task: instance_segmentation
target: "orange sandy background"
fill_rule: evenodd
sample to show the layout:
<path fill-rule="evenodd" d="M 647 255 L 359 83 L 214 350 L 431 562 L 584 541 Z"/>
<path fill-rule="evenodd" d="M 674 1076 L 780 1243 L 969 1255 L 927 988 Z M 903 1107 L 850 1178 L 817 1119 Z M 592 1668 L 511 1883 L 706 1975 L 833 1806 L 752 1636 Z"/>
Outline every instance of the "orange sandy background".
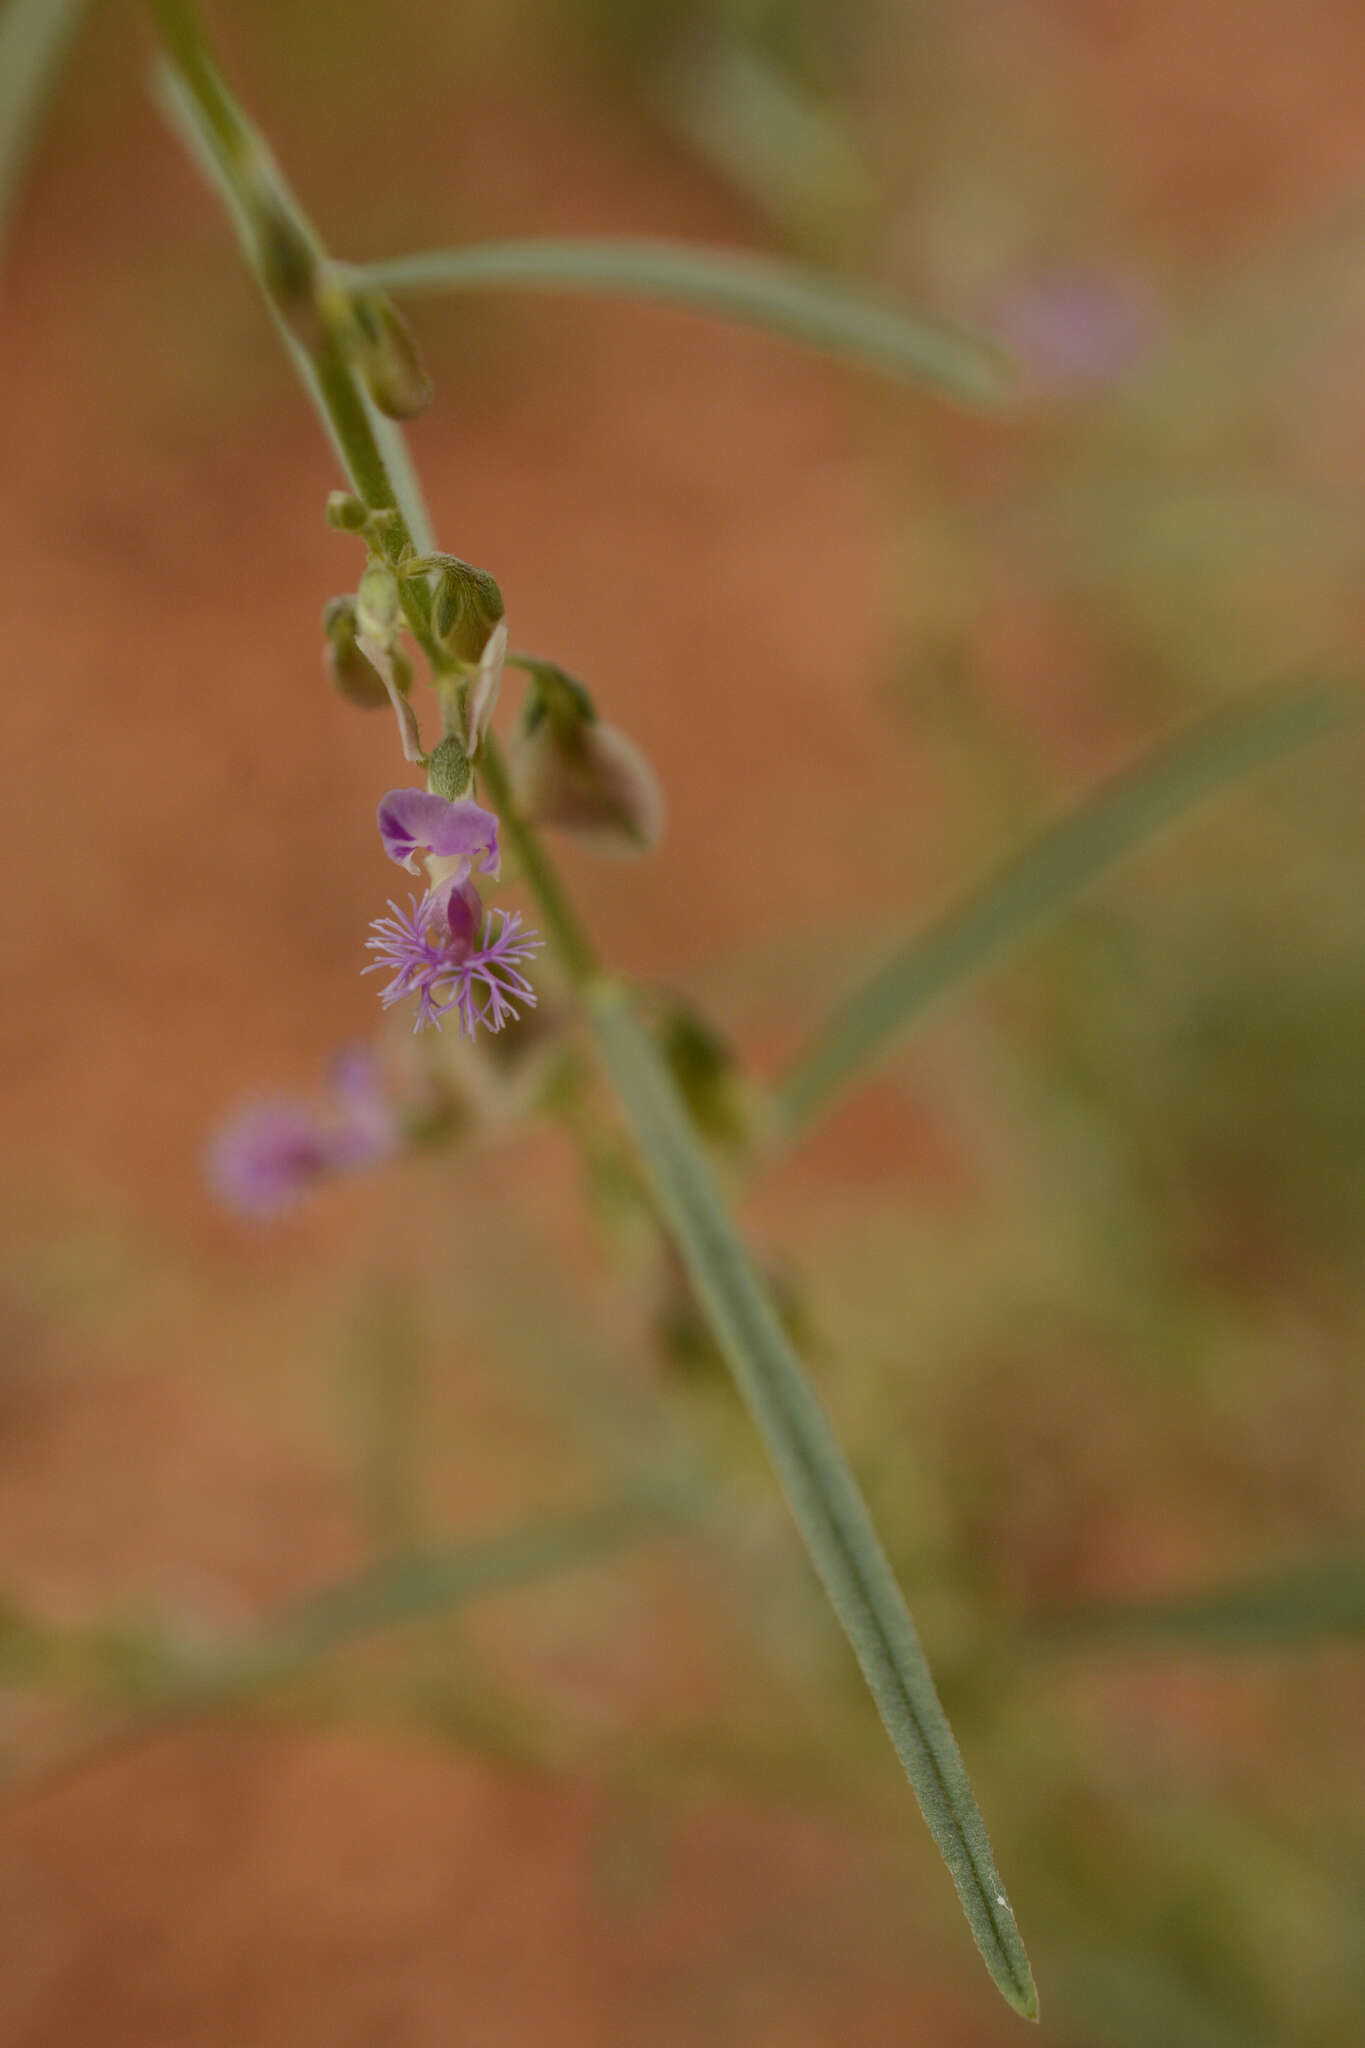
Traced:
<path fill-rule="evenodd" d="M 243 1627 L 366 1556 L 339 1365 L 357 1325 L 403 1299 L 423 1348 L 422 1516 L 449 1535 L 590 1496 L 585 1464 L 504 1370 L 503 1344 L 542 1354 L 570 1314 L 575 1352 L 655 1391 L 639 1291 L 615 1276 L 585 1221 L 569 1141 L 543 1123 L 336 1190 L 268 1233 L 216 1213 L 200 1178 L 204 1136 L 243 1093 L 311 1087 L 333 1047 L 375 1029 L 360 941 L 392 884 L 372 827 L 375 798 L 400 775 L 389 726 L 334 699 L 320 675 L 318 613 L 360 563 L 320 514 L 333 469 L 216 212 L 143 90 L 150 47 L 132 8 L 97 9 L 38 155 L 11 252 L 3 336 L 4 1149 L 0 1337 L 0 1544 L 8 1593 L 51 1623 L 170 1613 L 209 1630 Z M 412 1666 L 383 1646 L 278 1709 L 214 1714 L 124 1746 L 88 1706 L 17 1688 L 0 1710 L 11 1774 L 0 1831 L 0 2040 L 19 2048 L 525 2043 L 988 2044 L 1009 2039 L 915 1812 L 817 1615 L 770 1657 L 751 1656 L 711 1561 L 680 1544 L 573 1572 L 424 1638 Z M 1045 798 L 1081 789 L 1193 707 L 1190 649 L 1208 639 L 1213 682 L 1360 649 L 1359 544 L 1209 572 L 1206 615 L 1168 661 L 1189 610 L 1063 574 L 1050 528 L 995 547 L 990 513 L 1095 464 L 1102 397 L 1009 423 L 971 420 L 755 335 L 637 306 L 498 296 L 414 309 L 438 396 L 411 436 L 444 544 L 497 572 L 518 641 L 574 669 L 660 766 L 670 831 L 647 865 L 563 861 L 607 957 L 703 1000 L 760 1070 L 772 1071 L 849 982 L 860 942 L 932 907 Z M 1224 1210 L 1207 1252 L 1235 1331 L 1259 1331 L 1245 1462 L 1172 1423 L 1174 1384 L 1107 1378 L 1105 1341 L 1081 1317 L 992 1337 L 973 1384 L 888 1396 L 833 1362 L 860 1341 L 885 1365 L 959 1311 L 904 1306 L 909 1279 L 950 1241 L 964 1292 L 1000 1286 L 1001 1213 L 1026 1214 L 1075 1159 L 1022 1142 L 1019 1070 L 1081 969 L 1060 954 L 999 1019 L 978 1001 L 860 1093 L 747 1207 L 759 1244 L 812 1270 L 819 1369 L 870 1470 L 948 1686 L 973 1645 L 969 1593 L 993 1587 L 997 1609 L 1190 1584 L 1359 1532 L 1358 1297 L 1335 1239 L 1306 1285 L 1282 1238 Z M 908 12 L 870 10 L 851 95 L 885 188 L 882 276 L 966 317 L 991 276 L 1074 244 L 1155 278 L 1170 318 L 1271 249 L 1315 248 L 1360 178 L 1365 14 L 1345 5 L 1039 5 L 928 17 L 935 92 L 914 67 Z M 327 238 L 353 258 L 489 235 L 626 230 L 781 248 L 773 222 L 648 97 L 652 50 L 608 9 L 280 4 L 214 9 L 228 67 Z M 1344 1830 L 1365 1694 L 1347 1653 L 1297 1668 L 1109 1664 L 1031 1692 L 1015 1748 L 963 1677 L 964 1738 L 1007 1872 L 1073 1825 L 1092 1842 L 1152 1800 Z M 1365 429 L 1356 358 L 1343 344 L 1294 413 L 1284 465 L 1355 514 Z M 469 1634 L 539 1730 L 516 1754 L 441 1706 L 442 1669 Z M 707 1406 L 759 1565 L 798 1607 L 804 1583 L 758 1466 Z M 1197 2041 L 1162 2005 L 1111 2033 L 1080 1993 L 1044 2030 L 1056 2042 Z M 975 756 L 928 683 L 945 648 L 972 663 L 993 739 Z M 1151 897 L 1236 870 L 1259 827 L 1161 854 Z M 766 1783 L 676 1761 L 712 1725 L 795 1761 Z M 1306 2041 L 1330 2043 L 1351 1972 L 1320 1940 L 1305 1965 Z M 1045 1994 L 1083 1936 L 1014 1881 Z M 1115 1889 L 1096 1950 L 1156 1944 L 1162 1855 L 1139 1905 Z M 1197 471 L 1198 383 L 1155 429 Z M 1314 769 L 1296 764 L 1281 786 L 1311 811 Z M 1342 743 L 1324 802 L 1349 819 Z M 1278 1924 L 1274 1879 L 1240 1932 Z M 1217 2038 L 1274 2041 L 1283 2011 Z M 1089 1760 L 1049 1808 L 1068 1744 Z M 857 1723 L 852 1787 L 829 1761 Z"/>

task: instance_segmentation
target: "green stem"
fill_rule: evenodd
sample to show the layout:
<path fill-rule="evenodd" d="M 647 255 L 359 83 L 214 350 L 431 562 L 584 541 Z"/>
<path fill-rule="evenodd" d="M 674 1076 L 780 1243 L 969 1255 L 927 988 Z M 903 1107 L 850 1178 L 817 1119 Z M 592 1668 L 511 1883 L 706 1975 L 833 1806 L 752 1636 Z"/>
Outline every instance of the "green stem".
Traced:
<path fill-rule="evenodd" d="M 330 262 L 314 228 L 276 170 L 267 150 L 231 97 L 188 0 L 148 0 L 167 53 L 216 148 L 220 170 L 238 206 L 248 219 L 266 192 L 277 211 L 314 250 L 324 270 Z M 310 386 L 355 492 L 370 510 L 394 513 L 397 552 L 420 552 L 411 508 L 404 507 L 368 408 L 334 333 L 325 333 L 317 348 L 306 355 Z M 508 843 L 516 853 L 549 932 L 575 985 L 582 986 L 599 972 L 594 949 L 538 833 L 514 803 L 505 765 L 495 739 L 488 735 L 481 750 L 480 767 L 486 787 L 503 820 Z M 399 580 L 401 602 L 411 630 L 438 680 L 450 676 L 454 665 L 432 631 L 430 586 L 419 576 Z M 257 264 L 257 278 L 287 329 L 287 313 Z M 243 164 L 254 166 L 254 179 L 243 175 Z"/>
<path fill-rule="evenodd" d="M 253 151 L 257 138 L 232 97 L 217 68 L 210 47 L 189 0 L 147 0 L 161 42 L 199 108 L 226 165 L 241 165 Z"/>
<path fill-rule="evenodd" d="M 318 396 L 345 462 L 354 491 L 371 511 L 396 511 L 401 524 L 399 538 L 411 544 L 412 538 L 399 510 L 397 496 L 362 398 L 336 338 L 328 337 L 313 360 Z M 418 590 L 418 579 L 400 582 L 400 593 L 406 598 Z M 429 634 L 429 604 L 421 614 L 423 626 Z"/>

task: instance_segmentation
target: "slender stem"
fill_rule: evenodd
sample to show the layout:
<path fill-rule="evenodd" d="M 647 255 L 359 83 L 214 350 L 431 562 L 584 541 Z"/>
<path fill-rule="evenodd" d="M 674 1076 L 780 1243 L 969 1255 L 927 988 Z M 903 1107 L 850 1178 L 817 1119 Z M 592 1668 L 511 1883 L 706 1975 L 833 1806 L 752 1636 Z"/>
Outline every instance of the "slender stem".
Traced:
<path fill-rule="evenodd" d="M 314 358 L 317 391 L 356 492 L 370 510 L 396 512 L 401 525 L 398 538 L 411 542 L 391 479 L 361 395 L 337 341 L 329 335 Z M 429 604 L 423 612 L 423 624 L 429 634 Z M 418 580 L 412 579 L 414 591 Z"/>
<path fill-rule="evenodd" d="M 185 0 L 148 0 L 149 9 L 167 54 L 176 67 L 199 108 L 226 161 L 242 162 L 252 148 L 255 135 L 223 82 L 193 7 Z"/>
<path fill-rule="evenodd" d="M 189 0 L 148 0 L 149 10 L 165 50 L 196 113 L 203 139 L 212 145 L 216 169 L 246 227 L 258 227 L 266 211 L 309 251 L 321 281 L 334 269 L 317 232 L 279 172 L 268 149 L 230 93 Z M 393 552 L 417 551 L 367 406 L 323 306 L 313 347 L 301 348 L 295 328 L 296 310 L 258 259 L 259 251 L 251 252 L 258 282 L 306 365 L 313 396 L 327 424 L 356 493 L 371 511 L 384 511 L 394 517 Z M 431 630 L 429 589 L 420 578 L 399 582 L 406 617 L 435 672 L 446 673 L 452 664 Z"/>
<path fill-rule="evenodd" d="M 324 271 L 330 264 L 319 238 L 222 80 L 193 8 L 184 0 L 149 0 L 150 10 L 166 50 L 217 149 L 219 167 L 238 205 L 248 216 L 260 206 L 263 188 L 280 214 L 316 252 Z M 370 510 L 391 514 L 395 554 L 418 550 L 412 519 L 404 509 L 367 406 L 335 335 L 327 331 L 306 358 L 312 389 L 356 493 Z M 502 817 L 508 842 L 518 856 L 549 933 L 574 984 L 582 987 L 599 972 L 594 949 L 537 831 L 516 807 L 500 750 L 490 734 L 481 749 L 480 767 L 487 790 Z M 452 674 L 453 660 L 440 645 L 432 628 L 430 588 L 422 577 L 402 577 L 399 592 L 408 623 L 439 683 Z M 258 280 L 274 301 L 271 282 L 256 265 Z"/>

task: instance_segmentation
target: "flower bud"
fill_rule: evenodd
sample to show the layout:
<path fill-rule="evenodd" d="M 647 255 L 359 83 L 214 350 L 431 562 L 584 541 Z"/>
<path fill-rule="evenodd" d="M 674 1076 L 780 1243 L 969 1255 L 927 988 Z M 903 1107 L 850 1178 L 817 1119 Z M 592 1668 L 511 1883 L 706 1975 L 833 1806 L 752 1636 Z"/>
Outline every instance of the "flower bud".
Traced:
<path fill-rule="evenodd" d="M 357 606 L 355 597 L 348 595 L 332 599 L 324 609 L 323 624 L 326 637 L 325 666 L 333 686 L 344 699 L 361 708 L 381 708 L 391 702 L 383 680 L 357 644 Z M 412 666 L 400 651 L 395 651 L 392 660 L 395 684 L 406 695 L 412 683 Z"/>
<path fill-rule="evenodd" d="M 433 391 L 410 327 L 385 293 L 357 293 L 350 298 L 341 340 L 377 409 L 391 418 L 405 419 L 422 411 L 429 402 Z"/>
<path fill-rule="evenodd" d="M 596 719 L 568 718 L 543 716 L 522 736 L 512 763 L 513 790 L 519 808 L 533 821 L 562 830 L 599 853 L 627 857 L 648 851 L 658 840 L 664 824 L 664 800 L 656 775 L 643 753 L 623 731 Z"/>
<path fill-rule="evenodd" d="M 450 801 L 457 800 L 465 795 L 471 783 L 472 771 L 468 757 L 459 740 L 454 735 L 448 735 L 438 743 L 428 761 L 428 784 L 430 791 Z"/>
<path fill-rule="evenodd" d="M 491 574 L 450 556 L 443 556 L 434 594 L 433 621 L 437 635 L 450 653 L 463 663 L 480 663 L 492 634 L 505 616 L 505 604 L 498 584 Z"/>
<path fill-rule="evenodd" d="M 336 530 L 358 532 L 364 529 L 370 517 L 368 509 L 360 499 L 352 493 L 342 490 L 334 490 L 329 494 L 325 514 L 328 525 Z"/>
<path fill-rule="evenodd" d="M 321 269 L 317 245 L 274 187 L 274 170 L 263 164 L 255 168 L 248 205 L 255 264 L 263 286 L 293 333 L 311 350 L 321 338 L 324 326 L 318 303 Z"/>
<path fill-rule="evenodd" d="M 668 1246 L 660 1260 L 652 1315 L 653 1334 L 666 1362 L 700 1387 L 710 1383 L 729 1390 L 733 1387 L 721 1351 L 676 1252 Z M 792 1266 L 771 1256 L 761 1256 L 758 1262 L 771 1300 L 784 1331 L 797 1350 L 809 1350 L 817 1337 L 804 1291 Z"/>
<path fill-rule="evenodd" d="M 726 1040 L 699 1012 L 672 999 L 660 1032 L 660 1048 L 693 1119 L 704 1136 L 724 1149 L 741 1150 L 748 1142 L 750 1119 L 743 1074 Z"/>
<path fill-rule="evenodd" d="M 392 572 L 381 561 L 371 559 L 361 579 L 356 598 L 358 632 L 382 645 L 390 643 L 396 636 L 401 611 L 398 584 Z"/>

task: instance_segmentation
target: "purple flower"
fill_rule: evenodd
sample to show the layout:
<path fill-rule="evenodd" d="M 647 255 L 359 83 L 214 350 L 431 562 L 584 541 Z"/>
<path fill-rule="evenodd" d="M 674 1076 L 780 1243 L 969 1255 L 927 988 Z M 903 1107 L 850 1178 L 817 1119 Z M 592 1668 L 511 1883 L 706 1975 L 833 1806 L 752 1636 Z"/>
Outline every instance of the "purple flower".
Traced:
<path fill-rule="evenodd" d="M 332 1163 L 339 1168 L 369 1166 L 396 1149 L 400 1129 L 378 1055 L 370 1045 L 353 1045 L 338 1053 L 329 1064 L 327 1079 L 337 1114 L 332 1127 L 331 1142 Z"/>
<path fill-rule="evenodd" d="M 1016 356 L 1028 382 L 1037 392 L 1059 394 L 1084 388 L 1098 389 L 1117 381 L 1146 353 L 1155 338 L 1157 319 L 1153 296 L 1138 278 L 1119 272 L 1079 267 L 1057 267 L 1017 277 L 998 295 L 989 324 Z"/>
<path fill-rule="evenodd" d="M 517 1005 L 534 1006 L 537 996 L 519 968 L 543 943 L 536 932 L 523 932 L 521 915 L 495 908 L 484 918 L 481 941 L 475 943 L 483 906 L 471 882 L 451 880 L 427 891 L 420 901 L 410 897 L 408 912 L 390 900 L 391 917 L 374 920 L 374 936 L 366 943 L 378 956 L 364 972 L 392 969 L 392 978 L 380 996 L 386 1008 L 410 996 L 419 998 L 414 1031 L 429 1025 L 439 1029 L 443 1018 L 454 1011 L 462 1034 L 472 1037 L 480 1024 L 495 1032 L 519 1015 Z"/>
<path fill-rule="evenodd" d="M 222 1203 L 239 1214 L 265 1219 L 281 1213 L 328 1175 L 375 1165 L 397 1149 L 399 1127 L 387 1097 L 378 1060 L 369 1048 L 355 1047 L 338 1056 L 330 1071 L 332 1106 L 296 1098 L 281 1098 L 244 1106 L 227 1121 L 210 1143 L 206 1164 L 208 1181 Z"/>
<path fill-rule="evenodd" d="M 389 858 L 415 874 L 417 853 L 456 859 L 460 864 L 454 873 L 463 881 L 475 866 L 480 872 L 496 874 L 499 860 L 498 818 L 470 799 L 449 800 L 434 793 L 411 788 L 392 790 L 379 803 L 377 818 L 380 835 Z"/>

